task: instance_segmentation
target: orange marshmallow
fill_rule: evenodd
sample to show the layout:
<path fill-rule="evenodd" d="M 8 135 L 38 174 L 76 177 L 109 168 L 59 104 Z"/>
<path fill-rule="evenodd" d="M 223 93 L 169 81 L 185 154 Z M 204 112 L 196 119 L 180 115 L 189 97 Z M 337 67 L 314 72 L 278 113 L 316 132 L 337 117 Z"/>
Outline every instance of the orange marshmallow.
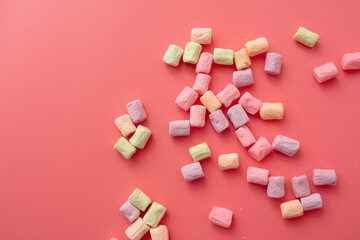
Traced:
<path fill-rule="evenodd" d="M 247 52 L 248 56 L 252 57 L 258 55 L 267 51 L 269 47 L 267 39 L 263 37 L 250 41 L 245 44 L 245 48 Z"/>
<path fill-rule="evenodd" d="M 234 53 L 234 57 L 235 63 L 237 69 L 240 70 L 247 68 L 251 66 L 251 61 L 248 55 L 246 50 L 244 48 Z"/>
<path fill-rule="evenodd" d="M 215 95 L 212 91 L 207 91 L 200 99 L 201 103 L 207 108 L 210 113 L 211 113 L 218 109 L 222 106 L 222 104 L 218 98 Z"/>

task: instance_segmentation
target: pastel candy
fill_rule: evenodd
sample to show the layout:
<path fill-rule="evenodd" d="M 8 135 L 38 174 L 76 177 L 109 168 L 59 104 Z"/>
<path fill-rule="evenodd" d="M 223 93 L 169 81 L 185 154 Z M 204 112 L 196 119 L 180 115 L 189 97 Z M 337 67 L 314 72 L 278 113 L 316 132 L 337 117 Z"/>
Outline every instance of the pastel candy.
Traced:
<path fill-rule="evenodd" d="M 240 127 L 235 131 L 235 133 L 238 138 L 240 142 L 243 147 L 248 147 L 254 143 L 256 142 L 256 140 L 249 128 L 245 125 L 244 125 Z"/>
<path fill-rule="evenodd" d="M 311 192 L 308 180 L 306 175 L 301 175 L 303 176 L 293 177 L 291 181 L 292 185 L 292 189 L 294 194 L 296 198 L 306 197 L 306 196 L 310 195 Z"/>
<path fill-rule="evenodd" d="M 238 89 L 233 85 L 232 84 L 228 84 L 223 91 L 220 92 L 216 95 L 217 97 L 222 103 L 225 107 L 229 107 L 233 101 L 240 97 L 240 93 Z"/>
<path fill-rule="evenodd" d="M 298 141 L 282 135 L 277 135 L 274 139 L 272 145 L 274 149 L 286 155 L 291 157 L 295 155 L 298 150 L 300 146 L 300 142 Z"/>
<path fill-rule="evenodd" d="M 312 47 L 315 45 L 319 37 L 319 35 L 303 27 L 299 27 L 298 31 L 297 32 L 294 36 L 294 39 L 299 42 L 305 45 L 305 46 Z"/>
<path fill-rule="evenodd" d="M 245 48 L 249 56 L 252 57 L 258 55 L 267 51 L 269 47 L 267 39 L 263 37 L 262 37 L 251 41 L 249 41 L 245 44 Z"/>
<path fill-rule="evenodd" d="M 196 64 L 198 61 L 202 48 L 203 47 L 199 44 L 194 42 L 188 42 L 186 45 L 183 56 L 183 61 L 187 63 L 194 64 Z"/>
<path fill-rule="evenodd" d="M 304 211 L 312 210 L 320 208 L 322 208 L 323 205 L 321 196 L 319 193 L 315 193 L 305 197 L 301 198 L 300 200 Z"/>
<path fill-rule="evenodd" d="M 164 225 L 160 225 L 155 228 L 151 228 L 150 231 L 151 239 L 154 240 L 169 240 L 169 236 L 167 227 Z"/>
<path fill-rule="evenodd" d="M 234 127 L 234 128 L 238 128 L 249 122 L 249 119 L 245 111 L 240 104 L 237 104 L 233 106 L 227 111 L 227 115 L 228 115 Z"/>
<path fill-rule="evenodd" d="M 203 159 L 207 158 L 211 156 L 211 152 L 206 142 L 199 144 L 190 148 L 189 147 L 189 151 L 194 161 L 197 162 Z"/>
<path fill-rule="evenodd" d="M 246 111 L 250 114 L 254 115 L 255 114 L 260 110 L 262 103 L 262 101 L 258 99 L 253 96 L 248 92 L 245 92 L 241 97 L 239 101 L 239 102 L 245 110 Z"/>
<path fill-rule="evenodd" d="M 265 137 L 260 137 L 250 148 L 248 151 L 248 152 L 255 160 L 260 161 L 272 151 L 272 146 Z"/>
<path fill-rule="evenodd" d="M 247 182 L 266 186 L 268 183 L 269 174 L 269 170 L 260 168 L 252 167 L 248 167 L 247 172 Z"/>
<path fill-rule="evenodd" d="M 279 120 L 283 119 L 284 113 L 284 107 L 282 103 L 271 103 L 263 102 L 260 109 L 260 117 L 264 120 Z"/>
<path fill-rule="evenodd" d="M 130 138 L 129 142 L 134 146 L 140 149 L 143 149 L 151 135 L 151 130 L 146 127 L 139 125 L 136 130 L 132 137 Z"/>
<path fill-rule="evenodd" d="M 181 170 L 183 177 L 186 182 L 190 182 L 196 179 L 204 177 L 204 173 L 202 169 L 201 165 L 199 162 L 195 162 L 195 163 L 188 164 L 181 168 Z"/>
<path fill-rule="evenodd" d="M 281 176 L 270 176 L 268 180 L 267 191 L 267 193 L 268 197 L 273 198 L 280 198 L 284 197 L 285 193 L 285 177 Z"/>
<path fill-rule="evenodd" d="M 126 137 L 127 136 L 135 132 L 136 128 L 131 119 L 129 115 L 127 114 L 125 114 L 115 119 L 115 124 L 120 131 L 121 131 L 122 135 Z"/>
<path fill-rule="evenodd" d="M 210 44 L 211 42 L 211 37 L 212 29 L 210 28 L 193 28 L 191 32 L 191 41 L 194 42 L 201 44 Z"/>
<path fill-rule="evenodd" d="M 128 201 L 126 201 L 119 209 L 122 214 L 131 222 L 135 221 L 140 215 L 140 212 L 138 208 L 137 208 Z"/>
<path fill-rule="evenodd" d="M 240 70 L 247 68 L 251 66 L 251 61 L 245 49 L 244 48 L 234 53 L 234 57 L 235 63 L 237 69 Z"/>
<path fill-rule="evenodd" d="M 141 217 L 139 217 L 133 224 L 126 229 L 125 233 L 127 237 L 131 240 L 139 240 L 149 231 L 150 227 L 147 225 L 145 223 Z"/>
<path fill-rule="evenodd" d="M 220 170 L 234 169 L 239 167 L 239 163 L 238 154 L 236 153 L 231 153 L 229 154 L 224 154 L 220 155 L 218 159 L 218 163 Z"/>
<path fill-rule="evenodd" d="M 178 66 L 182 56 L 184 52 L 184 50 L 179 47 L 175 45 L 170 44 L 163 58 L 163 61 L 168 64 L 175 67 Z"/>
<path fill-rule="evenodd" d="M 222 104 L 218 98 L 216 97 L 212 91 L 207 91 L 200 99 L 201 103 L 205 106 L 210 113 L 211 113 L 218 109 L 222 106 Z"/>
<path fill-rule="evenodd" d="M 119 240 L 116 238 L 110 238 L 110 240 Z"/>
<path fill-rule="evenodd" d="M 192 105 L 190 109 L 190 126 L 193 127 L 204 127 L 205 125 L 206 109 L 204 106 L 200 105 Z"/>
<path fill-rule="evenodd" d="M 193 87 L 193 89 L 199 93 L 201 95 L 203 95 L 208 89 L 210 83 L 211 77 L 211 76 L 206 74 L 198 73 L 195 80 Z"/>
<path fill-rule="evenodd" d="M 215 111 L 209 115 L 209 118 L 213 126 L 216 131 L 216 132 L 220 133 L 226 129 L 229 128 L 229 123 L 221 109 Z"/>
<path fill-rule="evenodd" d="M 322 83 L 329 80 L 333 78 L 337 75 L 338 71 L 334 63 L 332 62 L 330 62 L 328 63 L 318 67 L 314 68 L 313 72 L 314 76 L 319 83 Z"/>
<path fill-rule="evenodd" d="M 193 89 L 189 87 L 185 87 L 182 91 L 178 96 L 175 101 L 175 102 L 179 107 L 185 111 L 188 111 L 190 107 L 196 100 L 198 96 L 198 93 Z"/>
<path fill-rule="evenodd" d="M 237 87 L 242 87 L 251 85 L 254 83 L 252 71 L 249 67 L 248 69 L 241 70 L 233 72 L 233 84 Z"/>
<path fill-rule="evenodd" d="M 126 105 L 127 110 L 131 118 L 134 123 L 139 123 L 145 120 L 147 117 L 145 110 L 141 101 L 140 100 L 136 100 L 131 102 Z"/>
<path fill-rule="evenodd" d="M 217 225 L 224 228 L 228 228 L 231 226 L 233 213 L 232 211 L 222 207 L 214 206 L 211 211 L 209 215 L 209 221 L 216 225 Z"/>
<path fill-rule="evenodd" d="M 278 75 L 281 73 L 282 61 L 282 55 L 281 55 L 277 53 L 267 53 L 265 62 L 265 66 L 264 68 L 265 72 L 271 75 Z"/>
<path fill-rule="evenodd" d="M 234 54 L 233 50 L 229 49 L 217 48 L 214 49 L 214 55 L 213 53 L 214 58 L 214 62 L 217 64 L 226 65 L 233 65 L 234 63 Z"/>
<path fill-rule="evenodd" d="M 213 56 L 211 53 L 205 52 L 203 53 L 201 53 L 200 57 L 196 66 L 196 73 L 202 73 L 209 74 L 211 70 L 213 62 Z"/>
<path fill-rule="evenodd" d="M 133 193 L 128 197 L 129 202 L 141 211 L 145 211 L 148 206 L 151 202 L 151 199 L 143 192 L 139 189 L 135 189 Z"/>
<path fill-rule="evenodd" d="M 314 169 L 313 172 L 313 184 L 317 186 L 322 185 L 336 185 L 337 181 L 337 177 L 334 169 Z"/>
<path fill-rule="evenodd" d="M 149 209 L 144 216 L 143 219 L 146 224 L 152 227 L 156 227 L 163 217 L 166 212 L 166 208 L 160 204 L 155 202 L 153 202 Z"/>
<path fill-rule="evenodd" d="M 344 70 L 351 70 L 360 69 L 360 52 L 356 52 L 354 53 L 347 53 L 343 55 L 342 64 L 343 71 Z"/>
<path fill-rule="evenodd" d="M 186 136 L 190 135 L 190 124 L 189 120 L 175 120 L 177 121 L 173 121 L 169 122 L 169 135 L 173 137 L 178 136 Z"/>
<path fill-rule="evenodd" d="M 122 137 L 121 137 L 114 146 L 114 149 L 118 150 L 122 155 L 125 159 L 130 159 L 135 152 L 136 152 L 136 148 L 130 143 L 128 142 L 126 138 Z"/>
<path fill-rule="evenodd" d="M 297 200 L 293 200 L 282 203 L 280 206 L 282 217 L 283 219 L 287 219 L 302 216 L 303 214 L 303 209 L 301 204 L 299 200 L 295 199 Z"/>

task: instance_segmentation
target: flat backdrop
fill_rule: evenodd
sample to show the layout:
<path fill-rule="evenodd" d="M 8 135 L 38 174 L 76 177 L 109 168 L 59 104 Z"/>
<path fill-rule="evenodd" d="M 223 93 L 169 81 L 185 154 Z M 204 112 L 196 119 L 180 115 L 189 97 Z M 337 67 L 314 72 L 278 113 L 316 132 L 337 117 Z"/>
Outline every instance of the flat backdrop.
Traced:
<path fill-rule="evenodd" d="M 359 129 L 360 71 L 345 72 L 340 68 L 343 53 L 360 51 L 359 1 L 314 1 L 306 0 L 296 3 L 288 0 L 268 1 L 176 1 L 66 0 L 0 0 L 0 238 L 10 240 L 65 240 L 106 240 L 112 237 L 127 239 L 124 233 L 129 223 L 117 210 L 137 186 L 154 200 L 166 206 L 168 211 L 161 222 L 169 227 L 171 240 L 247 239 L 360 239 L 360 212 L 358 201 L 360 196 Z M 186 85 L 191 87 L 196 76 L 193 65 L 181 63 L 178 68 L 170 67 L 161 60 L 169 44 L 184 46 L 190 39 L 190 32 L 193 27 L 211 27 L 213 31 L 212 44 L 202 50 L 211 52 L 217 47 L 239 50 L 249 40 L 263 36 L 268 39 L 271 51 L 283 54 L 283 70 L 280 76 L 269 76 L 263 71 L 265 55 L 252 58 L 255 85 L 240 89 L 241 93 L 248 91 L 264 101 L 285 103 L 285 118 L 281 121 L 263 121 L 257 116 L 251 117 L 249 125 L 257 139 L 263 135 L 271 141 L 279 133 L 301 141 L 301 148 L 293 159 L 274 151 L 260 163 L 252 159 L 236 138 L 233 127 L 220 134 L 215 132 L 207 118 L 205 128 L 193 129 L 189 137 L 171 139 L 168 135 L 168 121 L 189 118 L 189 113 L 181 110 L 174 102 L 177 95 Z M 290 184 L 291 177 L 305 174 L 311 179 L 313 168 L 334 168 L 338 176 L 338 185 L 334 187 L 311 187 L 312 191 L 322 194 L 324 205 L 323 209 L 307 212 L 300 219 L 282 220 L 279 208 L 281 202 L 294 199 Z M 140 151 L 130 160 L 123 159 L 112 147 L 121 135 L 113 120 L 126 112 L 125 104 L 136 99 L 142 99 L 149 118 L 142 123 L 154 132 L 145 149 Z M 286 176 L 286 196 L 280 200 L 268 199 L 265 187 L 246 183 L 246 170 L 248 166 L 267 168 L 274 175 Z M 185 183 L 179 168 L 192 162 L 188 148 L 204 141 L 210 146 L 213 157 L 201 161 L 206 177 L 193 183 Z M 230 229 L 223 229 L 209 223 L 208 215 L 214 204 L 234 210 L 233 224 Z M 232 81 L 232 73 L 236 67 L 213 66 L 210 88 L 216 94 Z M 337 78 L 325 84 L 318 84 L 312 74 L 313 68 L 331 61 L 340 69 Z M 320 39 L 313 49 L 301 45 L 292 38 L 300 25 L 320 34 Z M 237 152 L 241 161 L 239 169 L 225 172 L 218 169 L 217 160 L 218 154 Z"/>

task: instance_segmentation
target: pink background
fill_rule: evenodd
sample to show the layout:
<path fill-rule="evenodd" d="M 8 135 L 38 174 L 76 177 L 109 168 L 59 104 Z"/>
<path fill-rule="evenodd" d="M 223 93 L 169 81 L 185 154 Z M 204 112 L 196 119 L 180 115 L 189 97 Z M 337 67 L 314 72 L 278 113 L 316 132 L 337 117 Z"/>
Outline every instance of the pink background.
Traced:
<path fill-rule="evenodd" d="M 359 1 L 266 1 L 220 1 L 210 0 L 202 3 L 188 0 L 178 1 L 60 0 L 0 0 L 0 239 L 14 240 L 77 239 L 97 240 L 115 237 L 126 239 L 124 231 L 130 224 L 117 210 L 137 186 L 154 200 L 167 206 L 168 212 L 161 222 L 169 227 L 171 239 L 189 240 L 218 239 L 360 239 L 360 211 L 358 204 L 360 194 L 359 159 L 360 111 L 358 105 L 360 98 L 360 71 L 347 72 L 341 71 L 341 58 L 344 53 L 359 51 L 360 33 L 357 26 L 360 20 Z M 264 101 L 285 103 L 285 118 L 281 121 L 263 121 L 257 116 L 251 118 L 250 127 L 256 137 L 264 136 L 272 141 L 275 135 L 282 134 L 299 140 L 302 148 L 293 159 L 275 152 L 259 163 L 251 158 L 235 137 L 233 127 L 220 134 L 215 133 L 208 119 L 205 128 L 193 130 L 188 138 L 171 138 L 167 135 L 169 120 L 187 119 L 190 115 L 176 106 L 174 101 L 178 93 L 186 86 L 192 86 L 195 77 L 194 66 L 182 63 L 178 68 L 169 67 L 161 59 L 170 43 L 184 47 L 189 40 L 192 27 L 211 27 L 213 31 L 212 44 L 203 49 L 212 52 L 215 46 L 239 50 L 249 40 L 264 36 L 269 40 L 271 51 L 283 54 L 283 73 L 275 78 L 264 73 L 264 55 L 253 58 L 253 66 L 255 85 L 240 90 L 250 92 Z M 311 178 L 312 168 L 335 168 L 338 176 L 338 185 L 334 187 L 311 187 L 313 192 L 322 193 L 324 209 L 308 212 L 300 219 L 282 220 L 278 204 L 294 198 L 290 185 L 290 177 L 305 174 Z M 113 123 L 114 119 L 126 112 L 125 104 L 135 99 L 142 99 L 149 118 L 143 124 L 152 130 L 153 134 L 145 150 L 140 151 L 130 160 L 123 159 L 112 147 L 121 135 Z M 279 201 L 266 197 L 266 188 L 246 183 L 246 170 L 249 165 L 269 169 L 272 175 L 285 175 L 287 195 Z M 179 170 L 182 166 L 192 162 L 187 148 L 204 141 L 208 142 L 213 154 L 212 158 L 201 161 L 206 177 L 193 183 L 185 183 Z M 208 223 L 208 215 L 214 204 L 234 210 L 233 224 L 230 229 L 223 229 Z M 333 60 L 339 69 L 338 77 L 323 85 L 318 84 L 312 75 L 312 68 Z M 216 94 L 232 81 L 234 67 L 213 66 L 211 88 Z M 320 38 L 314 49 L 307 48 L 291 39 L 300 25 L 320 34 Z M 240 157 L 240 169 L 223 172 L 218 169 L 217 158 L 218 154 L 236 152 Z"/>

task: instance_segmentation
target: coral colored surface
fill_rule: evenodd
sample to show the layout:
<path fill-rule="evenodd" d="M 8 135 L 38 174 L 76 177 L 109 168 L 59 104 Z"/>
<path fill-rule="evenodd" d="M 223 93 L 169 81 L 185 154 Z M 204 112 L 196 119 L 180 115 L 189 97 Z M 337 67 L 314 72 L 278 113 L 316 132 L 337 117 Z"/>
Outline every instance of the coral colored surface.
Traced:
<path fill-rule="evenodd" d="M 360 211 L 358 203 L 360 196 L 359 126 L 360 118 L 360 71 L 345 72 L 340 69 L 342 54 L 360 50 L 360 31 L 355 27 L 359 22 L 360 1 L 302 1 L 295 4 L 291 1 L 222 1 L 210 0 L 205 3 L 185 0 L 179 2 L 167 1 L 75 0 L 1 0 L 0 8 L 0 239 L 13 240 L 62 240 L 66 239 L 106 240 L 112 237 L 126 239 L 124 232 L 130 223 L 117 211 L 135 187 L 139 187 L 153 199 L 167 207 L 168 211 L 162 222 L 168 226 L 171 238 L 175 240 L 250 239 L 360 239 Z M 300 151 L 292 159 L 275 151 L 260 163 L 251 158 L 237 140 L 233 127 L 219 135 L 215 132 L 208 119 L 203 129 L 193 129 L 189 137 L 171 139 L 168 135 L 169 120 L 188 119 L 189 113 L 183 111 L 173 103 L 177 95 L 185 86 L 192 86 L 195 77 L 194 66 L 181 63 L 178 68 L 169 67 L 161 60 L 170 42 L 185 47 L 193 27 L 212 27 L 214 40 L 203 51 L 211 51 L 216 47 L 238 50 L 249 40 L 262 36 L 269 40 L 271 51 L 283 54 L 283 73 L 279 76 L 269 76 L 263 71 L 265 55 L 252 58 L 255 85 L 241 89 L 241 93 L 248 91 L 264 101 L 285 103 L 285 116 L 283 121 L 264 122 L 257 116 L 251 117 L 250 126 L 256 138 L 263 136 L 272 141 L 276 134 L 283 134 L 301 141 Z M 294 198 L 290 186 L 290 177 L 305 174 L 310 177 L 313 168 L 335 168 L 338 175 L 338 185 L 334 187 L 311 187 L 311 191 L 322 193 L 324 209 L 308 212 L 303 217 L 292 220 L 282 220 L 278 204 Z M 126 112 L 125 103 L 135 99 L 142 99 L 149 118 L 143 124 L 152 130 L 153 134 L 145 150 L 137 152 L 131 160 L 125 160 L 112 147 L 121 135 L 114 124 L 114 119 Z M 286 197 L 280 201 L 266 197 L 266 188 L 246 183 L 246 170 L 248 166 L 262 167 L 270 170 L 271 175 L 284 175 L 286 179 Z M 201 161 L 206 177 L 193 183 L 185 183 L 180 172 L 181 166 L 193 162 L 187 148 L 204 141 L 208 142 L 214 157 Z M 231 229 L 223 229 L 209 223 L 208 215 L 214 204 L 235 211 Z M 217 93 L 232 81 L 234 67 L 214 65 L 210 89 Z M 312 68 L 334 60 L 339 70 L 337 78 L 321 86 L 313 77 Z M 301 25 L 321 35 L 313 50 L 294 41 L 292 37 Z M 239 169 L 226 172 L 218 170 L 217 159 L 218 154 L 237 152 L 241 161 Z"/>

